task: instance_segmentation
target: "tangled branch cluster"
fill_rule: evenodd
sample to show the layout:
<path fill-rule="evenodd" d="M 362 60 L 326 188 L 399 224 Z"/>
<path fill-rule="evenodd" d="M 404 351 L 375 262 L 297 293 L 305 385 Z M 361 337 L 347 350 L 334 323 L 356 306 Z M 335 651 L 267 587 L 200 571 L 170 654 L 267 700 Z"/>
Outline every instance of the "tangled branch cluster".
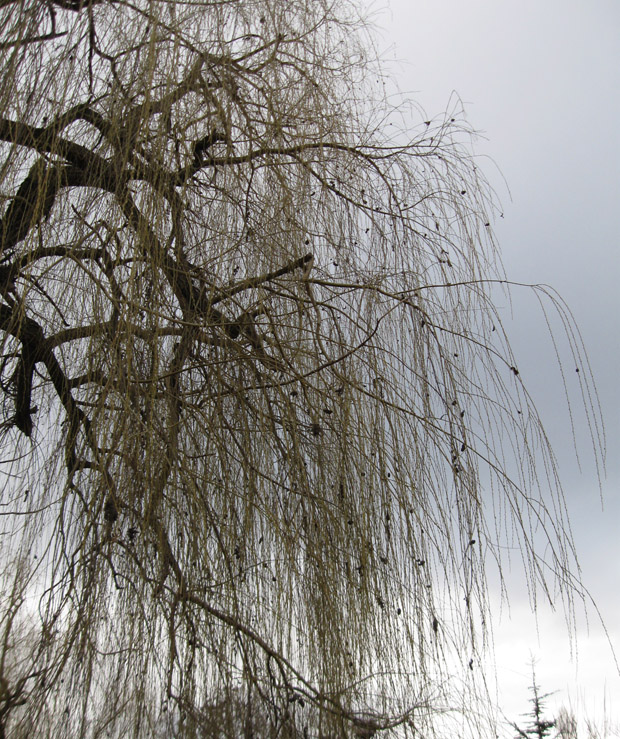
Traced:
<path fill-rule="evenodd" d="M 316 0 L 157 0 L 6 0 L 0 4 L 0 138 L 1 144 L 0 293 L 4 550 L 20 563 L 4 622 L 7 636 L 20 608 L 34 624 L 29 651 L 10 675 L 5 659 L 0 711 L 2 725 L 48 727 L 49 736 L 241 736 L 371 736 L 380 730 L 429 736 L 449 673 L 463 669 L 462 700 L 476 691 L 473 668 L 486 615 L 484 564 L 500 537 L 514 535 L 521 544 L 533 581 L 543 574 L 529 545 L 531 514 L 546 528 L 556 570 L 566 569 L 571 547 L 562 538 L 561 500 L 552 520 L 525 495 L 535 478 L 535 447 L 546 444 L 484 286 L 496 273 L 489 223 L 490 194 L 467 150 L 467 131 L 458 112 L 419 125 L 407 138 L 399 129 L 353 7 Z M 486 516 L 482 482 L 492 480 L 495 518 Z M 517 448 L 518 471 L 503 458 L 504 433 Z"/>

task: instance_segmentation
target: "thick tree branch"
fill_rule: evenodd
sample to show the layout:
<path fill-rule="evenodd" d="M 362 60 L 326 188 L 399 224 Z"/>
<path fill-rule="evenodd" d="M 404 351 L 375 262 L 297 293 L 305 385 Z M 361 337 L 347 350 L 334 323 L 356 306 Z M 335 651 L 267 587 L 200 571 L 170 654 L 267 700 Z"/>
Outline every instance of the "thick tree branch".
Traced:
<path fill-rule="evenodd" d="M 22 432 L 29 436 L 32 429 L 30 402 L 31 393 L 32 373 L 35 364 L 40 362 L 44 364 L 58 396 L 64 406 L 72 428 L 76 429 L 85 418 L 84 414 L 78 407 L 71 393 L 70 382 L 58 362 L 49 343 L 45 338 L 42 328 L 36 321 L 13 310 L 5 305 L 0 305 L 0 329 L 15 337 L 22 343 L 22 357 L 17 379 L 18 391 L 15 422 Z"/>

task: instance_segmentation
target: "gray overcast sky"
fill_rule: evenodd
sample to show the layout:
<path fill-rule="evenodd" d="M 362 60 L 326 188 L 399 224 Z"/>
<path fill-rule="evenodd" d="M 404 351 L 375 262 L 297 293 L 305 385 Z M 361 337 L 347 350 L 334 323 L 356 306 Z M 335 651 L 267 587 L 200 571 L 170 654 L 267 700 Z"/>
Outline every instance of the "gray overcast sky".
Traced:
<path fill-rule="evenodd" d="M 607 476 L 603 483 L 605 509 L 601 509 L 596 473 L 589 457 L 583 417 L 577 416 L 578 440 L 583 449 L 581 472 L 575 461 L 569 418 L 562 406 L 561 382 L 534 295 L 525 290 L 515 293 L 512 322 L 506 305 L 506 319 L 521 372 L 538 405 L 556 451 L 569 506 L 585 582 L 597 601 L 619 658 L 620 654 L 620 342 L 620 292 L 617 287 L 620 276 L 620 4 L 616 0 L 393 0 L 372 6 L 374 20 L 381 28 L 383 58 L 400 62 L 392 67 L 401 89 L 423 106 L 429 117 L 443 112 L 455 91 L 464 103 L 469 124 L 486 137 L 477 143 L 476 153 L 491 158 L 481 165 L 498 192 L 505 217 L 494 223 L 509 279 L 548 284 L 557 289 L 570 307 L 581 330 L 596 379 L 607 432 Z M 560 691 L 548 701 L 551 709 L 569 700 L 600 720 L 604 691 L 607 695 L 607 714 L 620 726 L 620 681 L 595 613 L 591 611 L 589 633 L 584 623 L 579 623 L 577 678 L 562 615 L 541 608 L 537 628 L 520 591 L 511 601 L 510 619 L 505 613 L 495 630 L 498 675 L 504 710 L 513 721 L 527 709 L 530 654 L 538 658 L 537 675 L 543 691 Z"/>

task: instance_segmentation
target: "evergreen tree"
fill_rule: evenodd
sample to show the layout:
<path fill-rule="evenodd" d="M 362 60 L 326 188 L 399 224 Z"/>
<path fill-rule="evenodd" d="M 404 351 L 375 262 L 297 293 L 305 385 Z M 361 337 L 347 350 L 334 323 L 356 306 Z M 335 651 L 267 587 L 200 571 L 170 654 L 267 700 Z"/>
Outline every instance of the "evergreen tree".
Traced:
<path fill-rule="evenodd" d="M 532 682 L 530 689 L 532 696 L 529 700 L 532 705 L 530 713 L 525 715 L 529 716 L 531 720 L 529 726 L 525 729 L 521 729 L 516 723 L 512 724 L 517 732 L 515 739 L 542 739 L 550 735 L 551 730 L 556 726 L 556 721 L 548 719 L 544 717 L 545 707 L 545 701 L 552 693 L 540 694 L 540 686 L 537 684 L 534 667 L 532 665 Z"/>

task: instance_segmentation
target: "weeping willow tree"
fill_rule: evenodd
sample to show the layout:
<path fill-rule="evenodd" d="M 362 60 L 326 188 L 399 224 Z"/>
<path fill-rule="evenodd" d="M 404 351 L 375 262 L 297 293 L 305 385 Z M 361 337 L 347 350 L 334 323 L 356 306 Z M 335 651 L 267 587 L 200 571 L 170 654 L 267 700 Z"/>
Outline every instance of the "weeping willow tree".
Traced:
<path fill-rule="evenodd" d="M 391 105 L 370 41 L 353 5 L 317 0 L 3 0 L 0 4 L 1 251 L 0 258 L 2 545 L 5 562 L 0 699 L 1 732 L 47 736 L 430 736 L 443 730 L 439 716 L 453 710 L 480 728 L 480 714 L 467 714 L 480 686 L 477 668 L 489 624 L 486 567 L 500 565 L 501 544 L 519 548 L 533 593 L 557 587 L 570 600 L 574 556 L 551 452 L 490 298 L 490 283 L 502 278 L 491 233 L 493 196 L 470 154 L 470 135 L 459 111 L 428 122 Z M 588 375 L 578 338 L 567 319 L 567 333 L 587 390 Z"/>

